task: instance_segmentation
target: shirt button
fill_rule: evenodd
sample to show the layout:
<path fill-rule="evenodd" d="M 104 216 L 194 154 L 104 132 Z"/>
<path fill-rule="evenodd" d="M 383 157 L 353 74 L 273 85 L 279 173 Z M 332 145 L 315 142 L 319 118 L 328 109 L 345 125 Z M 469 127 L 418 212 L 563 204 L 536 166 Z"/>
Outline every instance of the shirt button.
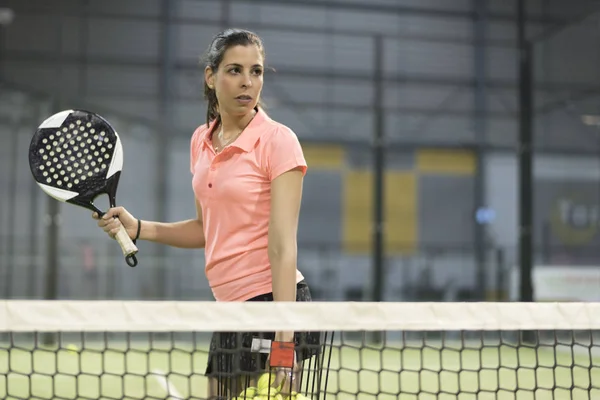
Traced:
<path fill-rule="evenodd" d="M 210 188 L 212 188 L 212 183 L 209 183 L 208 186 Z"/>

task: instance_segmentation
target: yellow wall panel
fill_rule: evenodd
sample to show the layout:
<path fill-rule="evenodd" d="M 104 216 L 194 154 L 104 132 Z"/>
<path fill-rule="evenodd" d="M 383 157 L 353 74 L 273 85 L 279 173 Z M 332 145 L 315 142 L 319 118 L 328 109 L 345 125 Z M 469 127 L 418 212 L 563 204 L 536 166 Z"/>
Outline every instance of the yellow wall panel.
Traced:
<path fill-rule="evenodd" d="M 404 254 L 411 253 L 416 249 L 418 240 L 418 228 L 417 197 L 418 195 L 416 174 L 412 172 L 397 172 L 386 172 L 385 197 L 385 224 L 386 254 Z"/>
<path fill-rule="evenodd" d="M 417 168 L 419 172 L 433 173 L 438 174 L 467 175 L 474 175 L 476 168 L 476 161 L 475 154 L 469 150 L 432 149 L 423 149 L 417 151 Z"/>
<path fill-rule="evenodd" d="M 371 247 L 371 230 L 373 210 L 373 183 L 372 174 L 368 171 L 348 171 L 344 173 L 344 191 L 342 199 L 342 212 L 343 238 L 344 248 L 347 252 L 356 253 L 364 253 L 369 251 Z"/>
<path fill-rule="evenodd" d="M 384 212 L 385 232 L 385 249 L 387 254 L 404 254 L 413 252 L 416 247 L 418 239 L 417 229 L 418 225 L 417 214 L 417 180 L 414 172 L 387 172 L 385 178 Z M 372 232 L 374 209 L 373 177 L 371 171 L 349 171 L 344 174 L 343 216 L 342 217 L 344 250 L 351 253 L 367 253 L 371 251 L 372 243 Z"/>
<path fill-rule="evenodd" d="M 313 168 L 318 169 L 328 169 L 339 170 L 345 162 L 345 150 L 342 146 L 330 145 L 323 145 L 303 144 L 302 146 L 304 155 L 309 169 Z"/>

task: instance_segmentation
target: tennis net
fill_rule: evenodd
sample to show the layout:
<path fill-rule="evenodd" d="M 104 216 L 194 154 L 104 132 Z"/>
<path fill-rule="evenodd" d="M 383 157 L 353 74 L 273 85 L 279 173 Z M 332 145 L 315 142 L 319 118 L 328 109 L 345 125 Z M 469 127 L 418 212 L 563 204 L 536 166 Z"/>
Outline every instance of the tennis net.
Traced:
<path fill-rule="evenodd" d="M 293 391 L 312 399 L 600 399 L 600 303 L 380 303 L 358 302 L 255 303 L 98 301 L 0 301 L 0 398 L 12 399 L 208 399 L 208 379 L 205 374 L 212 333 L 272 331 L 319 332 L 319 343 L 304 341 L 297 345 L 297 354 L 301 354 L 302 346 L 310 349 L 309 355 L 289 390 L 276 395 L 276 390 L 269 389 L 269 397 L 246 391 L 248 398 L 284 400 Z M 260 384 L 251 378 L 244 384 L 259 389 Z M 263 348 L 269 348 L 267 341 L 259 341 Z M 263 355 L 259 347 L 249 350 Z M 222 350 L 235 355 L 237 349 Z M 239 386 L 230 397 L 238 396 Z M 235 361 L 228 371 L 235 372 Z"/>

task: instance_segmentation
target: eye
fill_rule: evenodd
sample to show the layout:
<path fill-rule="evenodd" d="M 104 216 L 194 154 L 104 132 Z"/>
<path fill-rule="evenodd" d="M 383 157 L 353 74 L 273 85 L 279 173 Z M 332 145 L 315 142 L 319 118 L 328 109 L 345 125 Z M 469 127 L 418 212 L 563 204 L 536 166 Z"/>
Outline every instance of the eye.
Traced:
<path fill-rule="evenodd" d="M 236 74 L 240 72 L 240 68 L 238 67 L 234 67 L 230 69 L 229 72 L 232 73 Z"/>
<path fill-rule="evenodd" d="M 254 70 L 253 69 L 253 73 L 258 76 L 262 75 L 263 72 L 262 69 L 258 68 Z"/>

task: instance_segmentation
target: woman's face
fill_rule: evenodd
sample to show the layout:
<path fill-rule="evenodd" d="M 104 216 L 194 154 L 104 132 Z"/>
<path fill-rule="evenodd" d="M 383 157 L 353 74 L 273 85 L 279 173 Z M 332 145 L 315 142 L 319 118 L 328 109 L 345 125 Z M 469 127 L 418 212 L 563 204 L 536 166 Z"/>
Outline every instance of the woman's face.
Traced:
<path fill-rule="evenodd" d="M 235 116 L 245 115 L 255 108 L 259 100 L 263 85 L 263 58 L 258 46 L 254 45 L 243 46 L 237 45 L 227 49 L 216 73 L 207 68 L 205 73 L 207 84 L 215 89 L 219 107 L 219 113 Z"/>

